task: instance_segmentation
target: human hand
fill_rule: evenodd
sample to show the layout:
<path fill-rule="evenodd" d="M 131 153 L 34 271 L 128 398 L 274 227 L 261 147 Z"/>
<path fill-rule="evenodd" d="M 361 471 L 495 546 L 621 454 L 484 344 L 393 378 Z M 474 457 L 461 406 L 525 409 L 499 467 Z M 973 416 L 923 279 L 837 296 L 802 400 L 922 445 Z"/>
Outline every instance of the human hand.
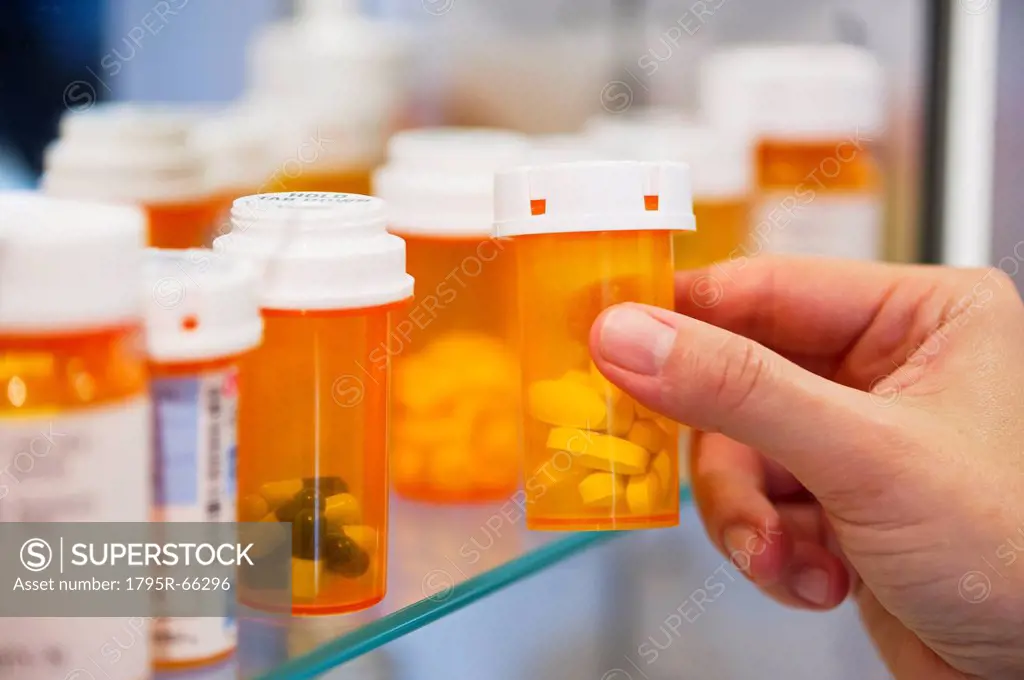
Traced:
<path fill-rule="evenodd" d="M 605 311 L 592 328 L 591 351 L 602 373 L 646 406 L 700 430 L 691 460 L 692 490 L 710 539 L 766 593 L 786 605 L 818 610 L 832 609 L 853 593 L 868 631 L 893 674 L 899 679 L 970 678 L 1024 678 L 1024 559 L 1024 404 L 1024 308 L 1011 280 L 998 270 L 964 270 L 806 259 L 760 258 L 729 263 L 677 276 L 677 313 L 637 304 L 618 305 Z"/>

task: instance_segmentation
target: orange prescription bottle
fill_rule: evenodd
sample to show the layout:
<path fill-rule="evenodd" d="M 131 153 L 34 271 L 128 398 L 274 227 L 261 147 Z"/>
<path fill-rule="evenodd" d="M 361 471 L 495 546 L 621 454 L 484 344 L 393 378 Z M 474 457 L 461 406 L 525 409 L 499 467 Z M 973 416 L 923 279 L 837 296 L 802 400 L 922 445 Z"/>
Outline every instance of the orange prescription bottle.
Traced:
<path fill-rule="evenodd" d="M 383 160 L 386 140 L 404 115 L 409 40 L 406 33 L 393 24 L 360 15 L 357 2 L 331 2 L 303 3 L 296 7 L 296 17 L 267 25 L 252 43 L 248 57 L 249 87 L 246 96 L 252 104 L 276 117 L 278 121 L 268 140 L 272 148 L 274 177 L 264 190 L 274 192 L 303 191 L 369 194 L 372 172 Z"/>
<path fill-rule="evenodd" d="M 246 105 L 236 105 L 203 118 L 194 125 L 191 141 L 203 159 L 207 186 L 214 196 L 219 209 L 214 238 L 229 230 L 230 209 L 234 199 L 258 193 L 269 185 L 273 171 L 267 137 L 273 130 L 273 123 L 264 112 Z"/>
<path fill-rule="evenodd" d="M 757 194 L 748 254 L 766 251 L 830 256 L 857 259 L 879 259 L 884 253 L 884 192 L 876 151 L 884 128 L 884 83 L 881 67 L 868 50 L 850 45 L 776 45 L 745 47 L 724 51 L 711 57 L 701 72 L 701 98 L 707 117 L 733 133 L 745 135 L 754 146 L 756 189 Z"/>
<path fill-rule="evenodd" d="M 690 164 L 693 180 L 693 211 L 699 228 L 695 231 L 680 231 L 675 234 L 674 253 L 677 270 L 704 267 L 718 261 L 740 258 L 746 254 L 753 194 L 753 153 L 745 137 L 710 125 L 667 113 L 652 113 L 627 114 L 619 117 L 603 116 L 587 121 L 587 134 L 609 157 L 637 161 L 676 161 Z"/>
<path fill-rule="evenodd" d="M 194 112 L 124 104 L 97 105 L 88 111 L 68 113 L 61 121 L 59 138 L 45 151 L 42 187 L 46 194 L 59 197 L 137 205 L 146 213 L 148 224 L 148 245 L 162 249 L 210 246 L 220 204 L 205 182 L 203 160 L 190 140 L 191 127 L 195 120 Z"/>
<path fill-rule="evenodd" d="M 239 439 L 246 444 L 238 461 L 239 521 L 291 522 L 293 613 L 303 615 L 333 614 L 363 609 L 381 600 L 385 594 L 388 494 L 387 434 L 391 325 L 394 314 L 412 295 L 412 278 L 405 271 L 405 243 L 387 232 L 383 201 L 360 195 L 302 192 L 254 195 L 234 201 L 231 232 L 215 240 L 215 250 L 254 262 L 261 275 L 259 299 L 264 325 L 263 344 L 243 360 L 239 413 Z M 261 605 L 243 590 L 241 600 L 257 609 Z"/>
<path fill-rule="evenodd" d="M 391 231 L 406 240 L 408 271 L 417 280 L 418 298 L 395 324 L 392 346 L 395 378 L 393 387 L 392 474 L 396 492 L 413 499 L 436 502 L 467 502 L 505 500 L 516 490 L 520 475 L 517 442 L 518 374 L 510 321 L 515 299 L 513 257 L 491 234 L 493 219 L 493 176 L 496 169 L 522 163 L 527 149 L 525 137 L 509 131 L 467 128 L 436 128 L 399 132 L 389 143 L 389 162 L 375 173 L 374 192 L 388 204 Z"/>
<path fill-rule="evenodd" d="M 524 410 L 526 520 L 528 528 L 551 530 L 602 530 L 665 527 L 679 523 L 677 425 L 633 401 L 599 372 L 589 355 L 592 322 L 607 306 L 628 301 L 666 307 L 673 305 L 672 235 L 675 230 L 694 228 L 688 166 L 678 163 L 622 162 L 571 163 L 520 168 L 498 173 L 495 180 L 495 234 L 510 239 L 516 256 L 521 370 Z"/>
<path fill-rule="evenodd" d="M 236 427 L 241 358 L 256 347 L 261 339 L 262 324 L 256 299 L 255 271 L 244 262 L 231 261 L 209 250 L 152 250 L 146 255 L 142 291 L 146 305 L 146 335 L 155 436 L 154 508 L 157 521 L 177 522 L 236 522 L 235 473 L 237 453 Z M 158 618 L 154 624 L 154 662 L 159 669 L 188 667 L 217 662 L 234 652 L 237 638 L 232 591 L 224 601 L 224 617 Z"/>
<path fill-rule="evenodd" d="M 136 209 L 50 198 L 34 193 L 0 193 L 0 468 L 4 490 L 0 500 L 0 522 L 147 522 L 150 509 L 150 423 L 138 287 L 143 249 L 144 217 Z M 150 676 L 149 626 L 143 619 L 92 618 L 7 618 L 0 620 L 0 637 L 7 652 L 19 661 L 2 672 L 5 680 L 57 680 L 92 673 L 114 680 L 136 680 Z"/>

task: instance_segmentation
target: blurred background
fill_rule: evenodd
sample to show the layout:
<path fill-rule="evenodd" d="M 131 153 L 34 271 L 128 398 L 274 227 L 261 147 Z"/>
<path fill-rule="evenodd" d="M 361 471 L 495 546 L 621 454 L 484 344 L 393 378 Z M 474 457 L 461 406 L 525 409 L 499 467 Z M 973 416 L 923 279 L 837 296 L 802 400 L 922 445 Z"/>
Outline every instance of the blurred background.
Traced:
<path fill-rule="evenodd" d="M 772 249 L 969 266 L 996 265 L 1019 279 L 1024 207 L 1024 71 L 1024 3 L 988 0 L 336 0 L 6 0 L 0 10 L 0 187 L 37 186 L 65 115 L 102 109 L 109 102 L 143 102 L 196 116 L 196 142 L 211 165 L 256 168 L 250 189 L 265 188 L 310 141 L 327 140 L 327 162 L 367 175 L 384 159 L 387 137 L 399 129 L 439 125 L 508 128 L 531 136 L 538 158 L 586 157 L 581 148 L 619 157 L 692 160 L 698 177 L 753 177 L 745 234 L 776 225 L 774 211 L 807 175 L 784 147 L 825 146 L 846 165 L 837 145 L 866 137 L 872 166 L 852 163 L 828 189 L 847 197 L 813 216 L 849 224 L 828 243 L 802 227 L 766 237 Z M 614 680 L 669 678 L 886 678 L 849 607 L 824 616 L 791 613 L 763 601 L 743 582 L 728 583 L 715 605 L 667 633 L 667 619 L 699 591 L 722 562 L 705 541 L 693 511 L 685 511 L 680 529 L 636 535 L 596 548 L 344 666 L 329 677 L 418 678 L 506 678 L 588 678 Z M 741 47 L 750 44 L 825 47 L 759 62 Z M 835 82 L 863 96 L 807 107 Z M 777 84 L 771 101 L 755 90 L 758 77 Z M 714 145 L 698 133 L 692 120 L 714 127 Z M 828 176 L 828 149 L 809 162 Z M 787 115 L 810 108 L 829 113 L 818 118 Z M 748 148 L 733 166 L 727 149 Z M 669 148 L 671 139 L 686 140 L 678 153 Z M 647 666 L 652 644 L 659 657 Z"/>

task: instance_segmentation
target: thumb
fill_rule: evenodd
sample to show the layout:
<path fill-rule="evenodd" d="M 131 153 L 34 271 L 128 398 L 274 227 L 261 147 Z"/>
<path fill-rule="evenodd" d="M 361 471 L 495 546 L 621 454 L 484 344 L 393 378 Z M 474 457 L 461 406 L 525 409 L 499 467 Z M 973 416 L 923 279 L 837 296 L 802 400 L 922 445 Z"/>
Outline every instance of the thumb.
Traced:
<path fill-rule="evenodd" d="M 897 410 L 878 408 L 867 393 L 842 386 L 801 368 L 754 341 L 700 321 L 656 307 L 629 303 L 610 307 L 595 322 L 591 336 L 591 352 L 601 373 L 646 406 L 704 432 L 718 432 L 757 449 L 790 470 L 815 496 L 854 491 L 859 480 L 878 476 L 881 453 L 892 449 L 886 445 Z"/>

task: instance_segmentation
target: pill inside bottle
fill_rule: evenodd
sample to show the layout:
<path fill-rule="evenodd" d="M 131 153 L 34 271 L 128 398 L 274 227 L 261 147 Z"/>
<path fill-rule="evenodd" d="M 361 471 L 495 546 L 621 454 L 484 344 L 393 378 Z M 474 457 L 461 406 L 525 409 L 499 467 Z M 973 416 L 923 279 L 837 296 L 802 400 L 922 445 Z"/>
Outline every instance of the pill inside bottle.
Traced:
<path fill-rule="evenodd" d="M 263 327 L 257 303 L 255 270 L 246 261 L 235 261 L 206 249 L 174 250 L 148 250 L 140 292 L 146 303 L 146 340 L 150 371 L 150 391 L 153 407 L 155 452 L 154 514 L 156 521 L 181 522 L 236 522 L 235 461 L 241 454 L 236 425 L 242 358 L 259 344 Z M 154 662 L 158 668 L 167 669 L 213 664 L 233 653 L 238 638 L 232 603 L 225 599 L 221 616 L 157 618 L 154 623 Z"/>
<path fill-rule="evenodd" d="M 390 141 L 388 162 L 374 174 L 374 192 L 388 203 L 391 231 L 406 240 L 409 273 L 417 280 L 417 297 L 394 326 L 390 343 L 394 362 L 392 476 L 396 492 L 406 497 L 426 502 L 453 503 L 507 500 L 515 491 L 519 479 L 518 434 L 518 374 L 511 313 L 515 303 L 513 256 L 506 244 L 490 237 L 493 214 L 493 175 L 496 169 L 520 164 L 527 155 L 526 137 L 509 131 L 479 128 L 426 128 L 399 133 Z"/>
<path fill-rule="evenodd" d="M 239 521 L 290 523 L 292 540 L 284 547 L 291 559 L 292 613 L 302 615 L 334 614 L 367 608 L 384 598 L 386 578 L 388 487 L 387 435 L 390 364 L 388 337 L 393 317 L 412 297 L 413 279 L 405 273 L 405 242 L 387 232 L 383 200 L 360 195 L 298 192 L 254 195 L 234 201 L 231 232 L 215 240 L 215 251 L 253 262 L 259 271 L 259 302 L 264 325 L 263 344 L 243 359 L 239 411 L 240 453 L 238 463 Z M 239 599 L 251 607 L 276 607 L 243 588 Z"/>
<path fill-rule="evenodd" d="M 59 137 L 46 150 L 41 185 L 45 193 L 60 197 L 136 205 L 144 210 L 148 224 L 148 245 L 160 248 L 180 248 L 203 247 L 211 244 L 220 208 L 218 198 L 207 184 L 202 157 L 191 141 L 191 132 L 197 113 L 168 107 L 116 103 L 99 105 L 87 111 L 67 113 L 61 121 Z"/>
<path fill-rule="evenodd" d="M 688 165 L 677 163 L 583 162 L 521 168 L 497 173 L 495 183 L 495 234 L 510 239 L 516 256 L 522 398 L 524 402 L 524 482 L 527 527 L 545 530 L 603 530 L 665 527 L 679 523 L 678 426 L 630 397 L 605 377 L 590 358 L 590 331 L 597 316 L 610 305 L 632 302 L 670 308 L 673 302 L 673 231 L 694 228 Z"/>

